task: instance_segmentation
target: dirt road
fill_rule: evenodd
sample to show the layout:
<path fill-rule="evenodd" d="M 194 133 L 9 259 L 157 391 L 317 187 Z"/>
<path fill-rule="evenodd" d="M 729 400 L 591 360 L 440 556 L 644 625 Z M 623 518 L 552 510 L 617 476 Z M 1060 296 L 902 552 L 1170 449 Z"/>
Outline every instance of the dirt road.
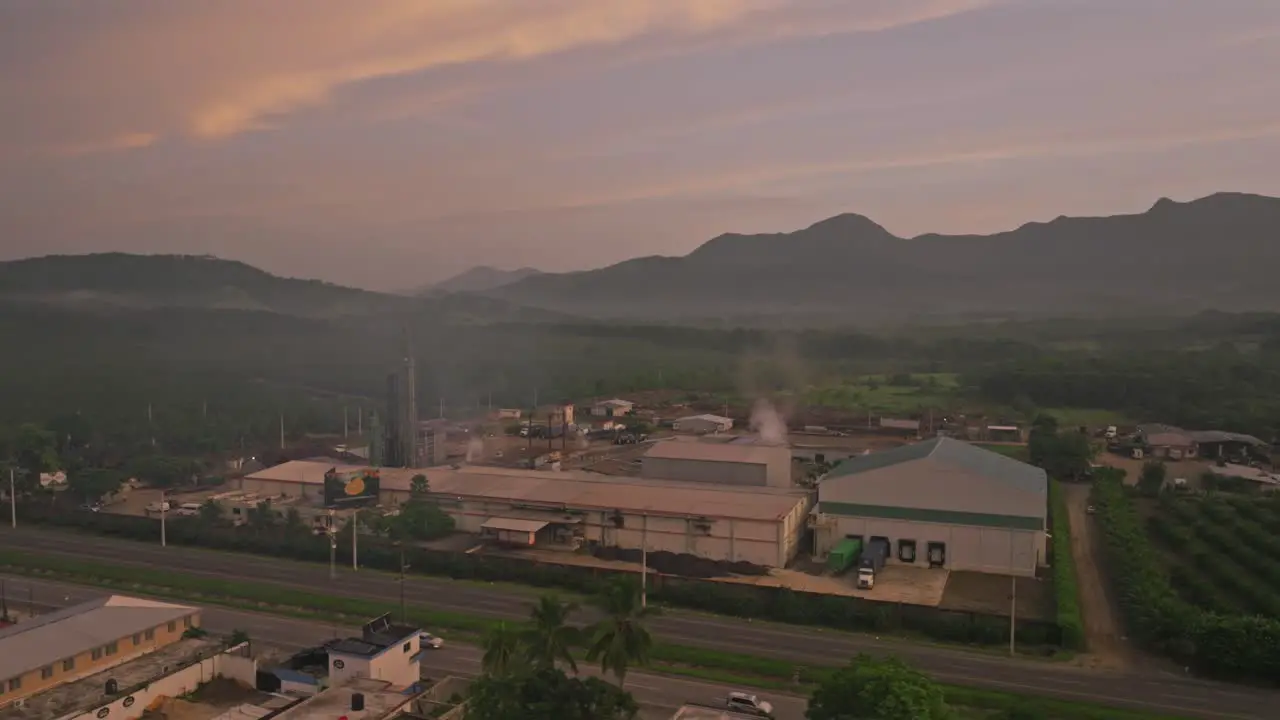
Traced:
<path fill-rule="evenodd" d="M 1104 565 L 1104 551 L 1100 534 L 1087 510 L 1090 488 L 1089 484 L 1063 483 L 1071 531 L 1072 553 L 1076 568 L 1085 635 L 1089 654 L 1081 659 L 1083 664 L 1094 667 L 1124 670 L 1132 668 L 1136 659 L 1132 649 L 1124 638 L 1118 611 L 1102 572 Z"/>

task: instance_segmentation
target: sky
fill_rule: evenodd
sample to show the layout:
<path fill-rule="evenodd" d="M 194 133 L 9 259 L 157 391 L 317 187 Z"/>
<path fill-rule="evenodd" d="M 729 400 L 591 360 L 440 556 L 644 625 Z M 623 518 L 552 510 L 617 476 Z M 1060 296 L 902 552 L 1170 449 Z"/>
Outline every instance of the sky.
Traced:
<path fill-rule="evenodd" d="M 1162 196 L 1184 201 L 1225 189 L 1280 196 L 1280 3 L 1273 0 L 264 0 L 0 0 L 0 258 L 107 251 L 207 254 L 242 260 L 276 273 L 384 290 L 418 287 L 479 264 L 561 271 L 598 267 L 639 255 L 683 255 L 720 232 L 788 232 L 842 212 L 864 213 L 896 234 L 995 232 L 1058 216 L 1141 212 Z"/>

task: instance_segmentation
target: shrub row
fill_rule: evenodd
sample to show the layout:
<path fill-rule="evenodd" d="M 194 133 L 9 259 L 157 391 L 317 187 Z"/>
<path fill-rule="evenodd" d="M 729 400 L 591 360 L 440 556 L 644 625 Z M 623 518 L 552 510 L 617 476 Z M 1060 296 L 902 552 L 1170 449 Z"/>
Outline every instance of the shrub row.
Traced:
<path fill-rule="evenodd" d="M 666 605 L 732 616 L 855 631 L 907 631 L 941 641 L 998 646 L 1008 642 L 1008 620 L 998 616 L 913 605 L 871 601 L 853 597 L 797 592 L 785 589 L 725 583 L 672 576 L 658 576 L 650 587 L 649 598 Z M 586 594 L 597 593 L 603 580 L 621 571 L 533 562 L 523 559 L 461 553 L 414 547 L 406 549 L 405 559 L 414 572 L 457 579 L 516 582 L 542 587 L 553 587 Z M 326 563 L 329 558 L 329 541 L 303 532 L 288 532 L 281 528 L 259 530 L 210 526 L 191 518 L 167 523 L 168 543 Z M 150 541 L 159 536 L 158 519 L 108 514 L 56 512 L 36 504 L 20 508 L 27 521 L 71 527 L 111 536 Z M 1061 634 L 1056 624 L 1030 619 L 1018 619 L 1017 642 L 1026 648 L 1061 645 Z M 399 568 L 399 549 L 379 538 L 362 539 L 360 553 L 362 566 L 394 572 Z"/>
<path fill-rule="evenodd" d="M 1207 676 L 1272 685 L 1280 683 L 1280 622 L 1264 617 L 1219 614 L 1197 608 L 1182 600 L 1174 590 L 1169 578 L 1163 571 L 1132 499 L 1119 479 L 1101 478 L 1094 482 L 1093 501 L 1104 532 L 1108 569 L 1131 634 L 1152 650 L 1165 654 Z"/>
<path fill-rule="evenodd" d="M 1083 624 L 1079 602 L 1078 583 L 1071 547 L 1071 528 L 1063 489 L 1058 481 L 1050 481 L 1049 492 L 1051 525 L 1052 529 L 1051 564 L 1053 575 L 1056 606 L 1056 619 L 1061 635 L 1062 646 L 1074 650 L 1083 650 L 1085 646 Z"/>

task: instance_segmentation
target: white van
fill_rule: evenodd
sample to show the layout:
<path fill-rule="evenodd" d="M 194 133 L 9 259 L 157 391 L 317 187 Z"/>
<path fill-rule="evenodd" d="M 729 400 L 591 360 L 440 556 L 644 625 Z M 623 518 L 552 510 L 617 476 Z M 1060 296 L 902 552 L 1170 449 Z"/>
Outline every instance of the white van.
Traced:
<path fill-rule="evenodd" d="M 145 510 L 148 514 L 153 513 L 168 512 L 171 508 L 169 501 L 156 501 L 147 504 Z"/>
<path fill-rule="evenodd" d="M 199 503 L 181 503 L 176 509 L 174 513 L 177 516 L 194 517 L 199 515 L 201 506 Z"/>

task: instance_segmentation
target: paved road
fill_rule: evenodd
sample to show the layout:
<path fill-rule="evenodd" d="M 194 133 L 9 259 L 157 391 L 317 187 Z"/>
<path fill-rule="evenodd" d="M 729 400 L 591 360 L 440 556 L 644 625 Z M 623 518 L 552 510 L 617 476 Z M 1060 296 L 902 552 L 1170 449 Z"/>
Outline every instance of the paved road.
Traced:
<path fill-rule="evenodd" d="M 291 652 L 317 645 L 333 637 L 359 635 L 356 628 L 207 606 L 203 613 L 203 626 L 213 633 L 228 634 L 235 630 L 244 630 L 260 650 L 268 646 Z M 642 705 L 644 720 L 668 719 L 682 703 L 690 701 L 709 702 L 736 688 L 710 683 L 636 672 L 627 674 L 626 687 Z M 5 580 L 10 604 L 17 612 L 27 612 L 29 589 L 38 611 L 82 602 L 102 595 L 104 591 L 97 588 L 0 575 Z M 477 647 L 462 643 L 449 643 L 444 648 L 425 654 L 422 665 L 425 674 L 435 679 L 448 675 L 473 677 L 479 674 L 482 654 Z M 762 691 L 774 704 L 780 720 L 801 720 L 807 702 L 803 698 Z M 597 669 L 583 664 L 579 670 L 586 675 L 599 675 Z"/>
<path fill-rule="evenodd" d="M 666 642 L 782 659 L 812 665 L 838 664 L 860 652 L 897 655 L 944 682 L 1209 719 L 1250 720 L 1274 719 L 1280 692 L 1209 682 L 1150 668 L 1131 672 L 1101 671 L 1052 662 L 1009 658 L 889 638 L 719 617 L 671 610 L 650 623 L 655 635 Z M 0 545 L 129 565 L 179 569 L 185 573 L 225 579 L 243 579 L 346 596 L 394 601 L 400 592 L 397 578 L 390 574 L 341 568 L 335 581 L 329 581 L 327 566 L 257 556 L 136 542 L 42 530 L 5 528 L 0 534 Z M 508 619 L 526 618 L 534 591 L 523 588 L 420 577 L 406 583 L 407 601 L 437 609 Z"/>

